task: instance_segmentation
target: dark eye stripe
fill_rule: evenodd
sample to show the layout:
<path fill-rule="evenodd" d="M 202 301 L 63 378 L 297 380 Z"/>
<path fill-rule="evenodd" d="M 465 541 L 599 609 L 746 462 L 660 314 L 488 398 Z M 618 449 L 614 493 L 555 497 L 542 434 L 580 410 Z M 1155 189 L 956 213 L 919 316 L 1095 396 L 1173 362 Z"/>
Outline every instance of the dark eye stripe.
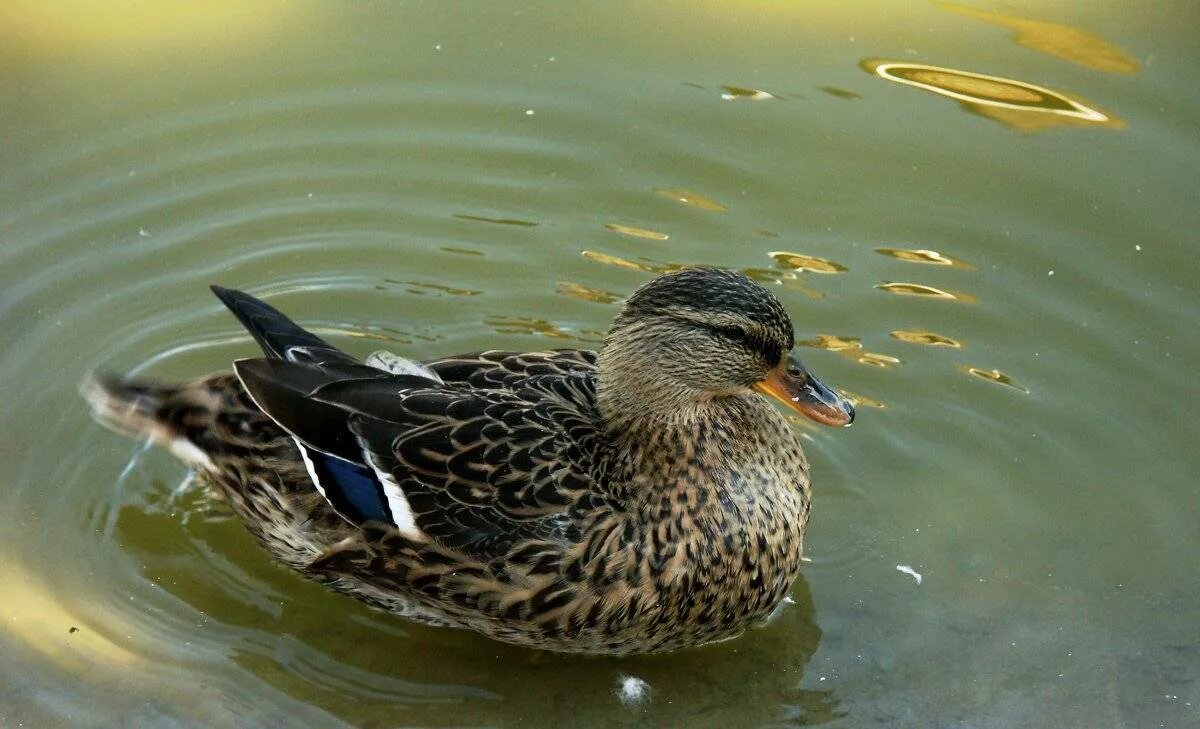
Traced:
<path fill-rule="evenodd" d="M 689 324 L 698 328 L 706 330 L 716 335 L 733 341 L 744 346 L 748 346 L 751 340 L 751 336 L 743 329 L 737 326 L 720 326 L 694 321 L 689 321 Z"/>
<path fill-rule="evenodd" d="M 757 353 L 768 363 L 772 364 L 780 360 L 781 352 L 778 346 L 767 342 L 759 335 L 750 333 L 738 326 L 719 326 L 696 322 L 691 323 L 696 326 L 704 329 Z"/>
<path fill-rule="evenodd" d="M 751 340 L 751 336 L 742 328 L 735 326 L 716 326 L 711 329 L 722 336 L 742 344 L 746 344 Z"/>

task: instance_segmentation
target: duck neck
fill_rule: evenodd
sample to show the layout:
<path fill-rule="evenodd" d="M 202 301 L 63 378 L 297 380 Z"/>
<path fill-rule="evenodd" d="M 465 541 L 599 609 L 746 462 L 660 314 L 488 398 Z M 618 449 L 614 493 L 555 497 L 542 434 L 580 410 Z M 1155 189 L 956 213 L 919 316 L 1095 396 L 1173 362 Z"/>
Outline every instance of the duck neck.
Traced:
<path fill-rule="evenodd" d="M 657 376 L 641 367 L 627 365 L 621 358 L 612 356 L 606 351 L 600 356 L 596 398 L 598 408 L 602 416 L 607 430 L 614 434 L 640 428 L 652 428 L 670 430 L 685 428 L 692 422 L 704 416 L 714 404 L 712 397 L 683 383 Z"/>
<path fill-rule="evenodd" d="M 759 431 L 764 428 L 776 429 L 781 416 L 760 397 L 749 391 L 717 393 L 696 390 L 681 384 L 639 379 L 637 372 L 609 372 L 602 369 L 597 387 L 597 402 L 609 440 L 618 445 L 626 457 L 625 467 L 631 472 L 669 470 L 674 463 L 699 462 L 728 465 L 763 458 L 755 452 L 755 445 L 765 442 Z"/>

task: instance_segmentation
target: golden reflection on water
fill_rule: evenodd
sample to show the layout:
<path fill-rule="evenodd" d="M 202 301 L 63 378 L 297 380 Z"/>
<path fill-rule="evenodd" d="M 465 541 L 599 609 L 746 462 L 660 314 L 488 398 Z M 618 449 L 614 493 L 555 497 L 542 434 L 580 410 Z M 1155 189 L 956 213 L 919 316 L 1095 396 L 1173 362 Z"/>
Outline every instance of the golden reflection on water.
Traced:
<path fill-rule="evenodd" d="M 925 249 L 877 248 L 875 252 L 891 257 L 910 262 L 946 266 L 967 270 L 975 270 L 974 266 L 968 263 L 937 251 Z"/>
<path fill-rule="evenodd" d="M 1010 376 L 997 369 L 984 369 L 965 365 L 959 367 L 960 371 L 979 378 L 1014 389 L 1023 393 L 1028 394 L 1029 390 L 1025 387 L 1017 382 Z"/>
<path fill-rule="evenodd" d="M 623 235 L 645 239 L 660 241 L 664 241 L 669 239 L 669 235 L 661 232 L 636 227 L 613 223 L 606 223 L 605 226 L 608 229 Z"/>
<path fill-rule="evenodd" d="M 676 264 L 654 262 L 643 259 L 639 261 L 633 261 L 612 255 L 589 250 L 583 250 L 580 255 L 590 260 L 618 267 L 652 273 L 663 273 L 679 269 L 683 266 Z"/>
<path fill-rule="evenodd" d="M 766 91 L 757 89 L 727 85 L 720 86 L 722 92 L 721 98 L 728 101 L 743 100 L 758 101 L 778 98 L 777 96 Z"/>
<path fill-rule="evenodd" d="M 715 212 L 725 212 L 727 207 L 711 198 L 687 190 L 675 188 L 656 188 L 654 192 L 683 204 L 698 208 L 703 210 Z"/>
<path fill-rule="evenodd" d="M 958 101 L 969 111 L 990 118 L 1018 131 L 1031 132 L 1064 125 L 1123 128 L 1124 122 L 1102 111 L 1083 100 L 1048 88 L 1017 80 L 925 64 L 865 58 L 860 64 L 863 69 L 886 80 L 932 92 Z"/>
<path fill-rule="evenodd" d="M 785 281 L 795 279 L 797 275 L 790 271 L 783 271 L 776 269 L 771 269 L 751 267 L 740 269 L 742 273 L 752 280 L 761 283 L 767 283 L 777 285 L 782 285 Z"/>
<path fill-rule="evenodd" d="M 100 45 L 119 50 L 135 49 L 153 46 L 178 50 L 181 46 L 199 45 L 209 52 L 222 45 L 245 44 L 248 38 L 266 38 L 265 31 L 280 27 L 280 17 L 301 12 L 299 5 L 259 0 L 208 0 L 202 3 L 172 2 L 144 2 L 140 0 L 51 0 L 4 0 L 0 5 L 0 39 L 7 43 L 15 41 L 39 51 L 75 50 L 79 45 Z"/>
<path fill-rule="evenodd" d="M 936 2 L 937 6 L 942 9 L 1012 29 L 1016 32 L 1015 42 L 1026 47 L 1094 69 L 1116 73 L 1133 73 L 1139 70 L 1139 62 L 1125 53 L 1114 44 L 1092 33 L 1073 26 L 1029 19 L 947 2 Z"/>
<path fill-rule="evenodd" d="M 540 318 L 526 317 L 514 317 L 490 316 L 485 319 L 485 324 L 497 332 L 504 334 L 534 334 L 556 339 L 569 339 L 576 340 L 584 338 L 549 321 Z M 603 332 L 581 331 L 580 334 L 588 334 L 602 338 Z"/>
<path fill-rule="evenodd" d="M 325 336 L 334 334 L 347 336 L 351 338 L 381 341 L 403 344 L 412 344 L 416 338 L 431 341 L 436 337 L 423 337 L 412 335 L 395 330 L 376 326 L 369 326 L 362 329 L 348 329 L 329 327 L 308 327 L 315 333 Z"/>
<path fill-rule="evenodd" d="M 887 406 L 881 401 L 853 391 L 838 388 L 837 391 L 844 397 L 849 400 L 854 407 L 864 406 L 879 409 L 885 409 Z"/>
<path fill-rule="evenodd" d="M 829 274 L 830 273 L 840 273 L 849 270 L 846 266 L 823 258 L 785 251 L 774 251 L 767 254 L 780 266 L 799 271 Z"/>
<path fill-rule="evenodd" d="M 591 302 L 609 304 L 619 301 L 622 297 L 618 294 L 606 290 L 589 287 L 572 282 L 558 282 L 556 293 Z"/>
<path fill-rule="evenodd" d="M 818 300 L 825 298 L 824 293 L 808 287 L 798 275 L 799 269 L 793 270 L 784 270 L 776 268 L 762 268 L 750 267 L 741 270 L 746 276 L 757 282 L 783 286 L 788 289 L 802 294 L 811 299 Z"/>
<path fill-rule="evenodd" d="M 58 599 L 56 591 L 48 590 L 36 578 L 13 565 L 0 563 L 0 584 L 4 584 L 4 631 L 25 645 L 40 652 L 60 667 L 73 671 L 94 670 L 99 664 L 106 668 L 127 667 L 140 661 L 140 657 L 105 637 L 82 617 L 71 613 Z M 134 626 L 129 625 L 129 633 L 136 632 Z M 108 615 L 105 620 L 112 621 L 116 616 Z"/>
<path fill-rule="evenodd" d="M 814 338 L 806 340 L 798 341 L 796 345 L 829 350 L 855 362 L 882 368 L 890 368 L 898 366 L 902 361 L 897 358 L 888 355 L 866 351 L 858 338 L 848 337 L 840 337 L 835 335 L 819 334 Z"/>
<path fill-rule="evenodd" d="M 914 296 L 959 301 L 965 303 L 975 303 L 979 300 L 971 295 L 960 292 L 937 288 L 926 285 L 908 282 L 884 282 L 874 287 L 886 292 L 899 295 Z"/>
<path fill-rule="evenodd" d="M 941 346 L 955 348 L 963 348 L 963 343 L 950 337 L 923 330 L 895 330 L 889 333 L 894 338 L 905 342 L 933 346 Z"/>
<path fill-rule="evenodd" d="M 788 289 L 800 293 L 813 300 L 820 300 L 825 298 L 825 293 L 808 287 L 803 281 L 797 278 L 793 280 L 785 280 L 782 285 Z"/>
<path fill-rule="evenodd" d="M 484 292 L 471 289 L 453 287 L 439 284 L 410 281 L 404 281 L 395 279 L 385 278 L 385 282 L 397 285 L 404 286 L 407 292 L 416 295 L 430 295 L 475 296 Z"/>

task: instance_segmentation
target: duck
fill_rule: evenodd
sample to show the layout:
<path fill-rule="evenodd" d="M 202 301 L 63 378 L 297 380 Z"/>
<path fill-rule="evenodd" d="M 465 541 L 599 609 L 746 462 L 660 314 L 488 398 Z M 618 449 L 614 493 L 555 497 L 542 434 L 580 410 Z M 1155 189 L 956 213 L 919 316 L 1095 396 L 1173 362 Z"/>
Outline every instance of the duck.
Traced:
<path fill-rule="evenodd" d="M 257 342 L 263 356 L 233 361 L 232 370 L 178 384 L 91 374 L 80 387 L 97 420 L 114 430 L 164 446 L 190 466 L 276 560 L 304 576 L 388 612 L 429 625 L 473 630 L 499 641 L 550 651 L 616 655 L 662 652 L 730 639 L 763 622 L 782 604 L 800 570 L 811 501 L 810 468 L 798 433 L 773 400 L 826 426 L 849 426 L 856 414 L 850 401 L 819 381 L 794 352 L 794 329 L 778 297 L 737 271 L 692 266 L 653 278 L 627 296 L 599 350 L 561 349 L 528 352 L 492 350 L 417 361 L 382 350 L 361 359 L 338 349 L 253 295 L 218 286 L 211 289 Z"/>

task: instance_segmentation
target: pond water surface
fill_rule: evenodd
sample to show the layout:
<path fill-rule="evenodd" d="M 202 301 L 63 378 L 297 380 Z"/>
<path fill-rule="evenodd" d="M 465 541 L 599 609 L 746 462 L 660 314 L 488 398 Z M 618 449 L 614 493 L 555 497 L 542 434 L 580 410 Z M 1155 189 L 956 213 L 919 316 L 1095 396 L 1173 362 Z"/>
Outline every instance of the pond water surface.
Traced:
<path fill-rule="evenodd" d="M 1199 259 L 1200 105 L 1195 3 L 881 2 L 332 2 L 245 0 L 196 4 L 5 1 L 0 21 L 0 725 L 421 726 L 1197 726 L 1200 721 Z M 807 362 L 827 381 L 858 398 L 860 417 L 850 430 L 807 429 L 816 491 L 806 570 L 779 620 L 734 642 L 645 659 L 593 659 L 536 653 L 383 615 L 278 568 L 172 457 L 106 431 L 91 421 L 74 388 L 91 368 L 182 379 L 221 369 L 256 349 L 205 288 L 210 282 L 250 289 L 356 354 L 384 347 L 418 358 L 478 349 L 596 346 L 622 298 L 656 271 L 692 262 L 742 268 L 774 289 L 792 314 Z M 627 707 L 614 691 L 627 675 L 649 683 L 649 698 Z"/>

